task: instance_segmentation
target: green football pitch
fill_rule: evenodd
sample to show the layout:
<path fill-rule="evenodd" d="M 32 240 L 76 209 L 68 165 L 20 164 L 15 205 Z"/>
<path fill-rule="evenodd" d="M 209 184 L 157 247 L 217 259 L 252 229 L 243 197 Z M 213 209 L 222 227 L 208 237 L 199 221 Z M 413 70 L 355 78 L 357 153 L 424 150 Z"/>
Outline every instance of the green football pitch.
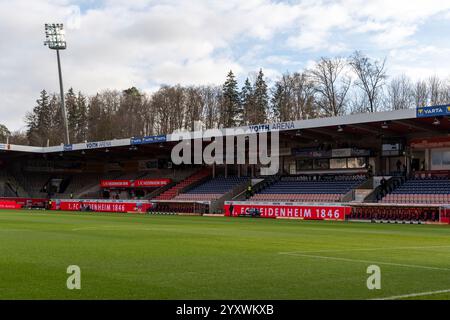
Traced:
<path fill-rule="evenodd" d="M 401 299 L 450 299 L 450 226 L 377 224 L 341 222 L 325 222 L 219 217 L 155 216 L 148 215 L 20 211 L 0 211 L 0 299 L 372 299 L 376 298 Z M 81 290 L 69 290 L 66 285 L 68 265 L 78 265 L 81 271 Z M 369 265 L 379 265 L 381 276 L 381 289 L 368 290 L 367 284 Z"/>

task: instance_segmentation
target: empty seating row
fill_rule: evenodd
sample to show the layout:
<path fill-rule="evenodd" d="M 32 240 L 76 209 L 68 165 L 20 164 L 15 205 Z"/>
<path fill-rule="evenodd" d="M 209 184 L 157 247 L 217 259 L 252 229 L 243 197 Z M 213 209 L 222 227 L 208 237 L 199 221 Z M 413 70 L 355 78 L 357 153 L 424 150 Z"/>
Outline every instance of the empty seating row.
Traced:
<path fill-rule="evenodd" d="M 450 194 L 450 179 L 410 179 L 412 180 L 407 180 L 404 184 L 399 187 L 392 192 L 394 194 Z"/>
<path fill-rule="evenodd" d="M 228 192 L 236 186 L 245 182 L 248 180 L 248 177 L 216 177 L 188 191 L 187 194 L 223 194 Z"/>
<path fill-rule="evenodd" d="M 388 194 L 380 201 L 383 203 L 409 203 L 430 204 L 450 204 L 450 194 Z"/>
<path fill-rule="evenodd" d="M 260 201 L 303 201 L 332 202 L 341 201 L 343 195 L 355 188 L 363 182 L 365 177 L 356 175 L 358 176 L 313 177 L 297 176 L 283 177 L 257 194 L 252 197 L 251 200 Z"/>
<path fill-rule="evenodd" d="M 200 194 L 191 194 L 187 193 L 185 194 L 181 194 L 175 197 L 173 200 L 195 201 L 212 201 L 220 198 L 223 194 L 222 193 L 214 194 L 216 193 Z"/>
<path fill-rule="evenodd" d="M 410 179 L 386 196 L 380 201 L 384 203 L 408 203 L 431 204 L 450 204 L 450 179 L 446 178 L 433 178 L 420 179 L 416 178 L 414 179 Z"/>
<path fill-rule="evenodd" d="M 342 194 L 256 194 L 250 199 L 256 201 L 263 201 L 298 202 L 302 201 L 303 202 L 335 202 L 341 200 Z"/>

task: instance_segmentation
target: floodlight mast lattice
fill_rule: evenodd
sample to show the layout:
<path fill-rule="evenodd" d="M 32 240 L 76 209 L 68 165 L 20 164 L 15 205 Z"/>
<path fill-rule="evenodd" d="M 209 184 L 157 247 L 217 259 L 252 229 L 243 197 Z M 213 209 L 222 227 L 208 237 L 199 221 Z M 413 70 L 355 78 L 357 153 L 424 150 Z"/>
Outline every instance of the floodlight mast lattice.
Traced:
<path fill-rule="evenodd" d="M 65 33 L 64 31 L 63 24 L 55 23 L 57 24 L 45 24 L 45 34 L 46 40 L 43 44 L 54 50 L 56 50 L 57 56 L 58 71 L 59 77 L 60 92 L 61 106 L 61 110 L 65 133 L 64 131 L 65 144 L 70 144 L 70 142 L 65 104 L 64 99 L 64 95 L 62 75 L 60 57 L 59 51 L 66 49 Z"/>

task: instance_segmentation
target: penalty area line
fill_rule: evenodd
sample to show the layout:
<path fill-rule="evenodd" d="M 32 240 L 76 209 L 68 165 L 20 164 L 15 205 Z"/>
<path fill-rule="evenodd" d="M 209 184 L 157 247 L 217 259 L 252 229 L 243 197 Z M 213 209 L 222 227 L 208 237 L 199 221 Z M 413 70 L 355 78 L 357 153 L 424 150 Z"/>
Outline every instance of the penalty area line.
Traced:
<path fill-rule="evenodd" d="M 336 253 L 345 252 L 368 251 L 372 251 L 403 250 L 411 250 L 434 249 L 443 249 L 450 248 L 450 246 L 446 245 L 444 246 L 412 246 L 394 247 L 390 247 L 360 248 L 340 249 L 332 250 L 334 249 L 328 250 L 329 249 L 321 250 L 300 251 L 280 252 L 280 254 L 299 254 L 322 253 Z"/>
<path fill-rule="evenodd" d="M 402 295 L 393 296 L 381 298 L 377 298 L 369 299 L 370 300 L 396 300 L 401 299 L 418 297 L 425 296 L 440 294 L 445 293 L 450 293 L 450 289 L 445 289 L 447 290 L 441 290 L 425 292 L 418 293 L 414 293 Z"/>
<path fill-rule="evenodd" d="M 311 255 L 295 253 L 286 253 L 280 252 L 279 254 L 287 255 L 290 256 L 303 257 L 317 259 L 333 260 L 338 261 L 358 263 L 384 265 L 403 267 L 414 268 L 433 270 L 450 271 L 450 268 L 444 268 L 428 266 L 419 265 L 405 264 L 398 263 L 384 262 L 368 260 L 363 260 L 346 258 L 334 257 L 318 255 Z"/>

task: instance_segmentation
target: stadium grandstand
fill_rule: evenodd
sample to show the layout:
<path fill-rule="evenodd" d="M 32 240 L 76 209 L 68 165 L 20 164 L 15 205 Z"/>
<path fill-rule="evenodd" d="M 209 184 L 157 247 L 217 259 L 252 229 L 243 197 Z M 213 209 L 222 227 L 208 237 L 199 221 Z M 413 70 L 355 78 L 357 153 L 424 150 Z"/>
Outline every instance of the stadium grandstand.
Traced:
<path fill-rule="evenodd" d="M 171 158 L 172 149 L 179 141 L 178 135 L 174 134 L 44 147 L 35 147 L 0 143 L 0 203 L 7 207 L 14 203 L 19 207 L 45 207 L 56 210 L 72 210 L 137 211 L 142 212 L 239 215 L 257 208 L 263 215 L 292 215 L 292 211 L 277 208 L 293 208 L 300 211 L 305 208 L 345 208 L 345 219 L 435 222 L 448 222 L 448 209 L 450 205 L 450 105 L 394 111 L 246 126 L 238 128 L 238 134 L 222 129 L 224 135 L 236 135 L 259 136 L 263 133 L 271 134 L 275 132 L 279 133 L 279 171 L 267 176 L 264 164 L 228 164 L 225 159 L 211 165 L 201 164 L 175 164 Z M 246 143 L 245 155 L 247 160 L 251 151 Z M 204 141 L 203 148 L 209 144 Z"/>

